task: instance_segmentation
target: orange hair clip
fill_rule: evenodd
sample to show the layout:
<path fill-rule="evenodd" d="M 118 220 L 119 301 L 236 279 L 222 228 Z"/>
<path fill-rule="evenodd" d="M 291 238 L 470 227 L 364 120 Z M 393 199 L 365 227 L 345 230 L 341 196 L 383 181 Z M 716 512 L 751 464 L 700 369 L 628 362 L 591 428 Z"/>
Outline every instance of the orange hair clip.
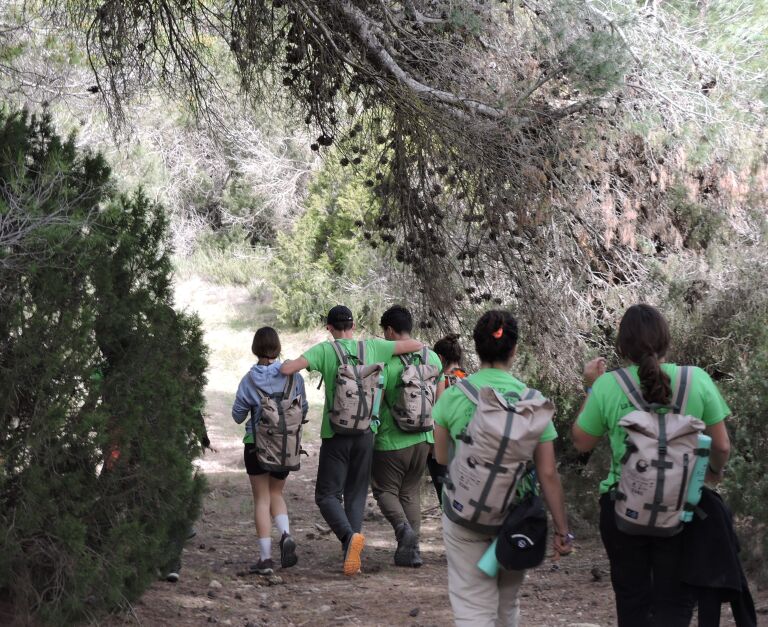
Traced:
<path fill-rule="evenodd" d="M 496 331 L 491 335 L 496 339 L 500 339 L 503 335 L 503 326 Z"/>

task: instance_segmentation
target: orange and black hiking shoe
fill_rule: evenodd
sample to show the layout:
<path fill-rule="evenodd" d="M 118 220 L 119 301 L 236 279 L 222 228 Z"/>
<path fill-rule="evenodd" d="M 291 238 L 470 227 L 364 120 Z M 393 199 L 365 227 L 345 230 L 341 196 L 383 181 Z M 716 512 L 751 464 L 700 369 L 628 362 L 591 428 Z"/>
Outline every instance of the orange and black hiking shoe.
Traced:
<path fill-rule="evenodd" d="M 343 567 L 343 573 L 347 576 L 353 576 L 360 572 L 361 566 L 361 556 L 365 543 L 365 539 L 362 533 L 353 533 L 346 548 Z"/>

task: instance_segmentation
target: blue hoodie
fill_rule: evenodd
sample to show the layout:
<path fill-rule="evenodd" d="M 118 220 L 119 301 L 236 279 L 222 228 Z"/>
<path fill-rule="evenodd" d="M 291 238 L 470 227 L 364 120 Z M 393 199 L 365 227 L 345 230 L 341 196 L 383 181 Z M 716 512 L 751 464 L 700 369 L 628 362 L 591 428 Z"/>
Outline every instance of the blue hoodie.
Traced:
<path fill-rule="evenodd" d="M 257 388 L 267 394 L 276 394 L 282 392 L 285 388 L 287 377 L 279 372 L 280 362 L 276 361 L 268 365 L 262 365 L 254 364 L 251 369 L 241 380 L 232 409 L 232 417 L 239 425 L 252 414 L 256 422 L 260 419 L 261 403 Z M 295 374 L 295 382 L 294 395 L 301 397 L 304 417 L 308 410 L 308 404 L 305 392 L 304 380 L 300 374 Z M 251 420 L 246 421 L 246 430 L 245 443 L 253 443 L 253 437 Z"/>

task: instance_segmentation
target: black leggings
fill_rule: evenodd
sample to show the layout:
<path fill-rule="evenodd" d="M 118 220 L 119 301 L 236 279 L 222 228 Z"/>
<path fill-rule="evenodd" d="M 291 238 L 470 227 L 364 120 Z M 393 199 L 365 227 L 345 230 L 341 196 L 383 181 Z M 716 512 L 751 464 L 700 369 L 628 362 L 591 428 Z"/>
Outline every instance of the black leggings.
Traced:
<path fill-rule="evenodd" d="M 667 538 L 629 535 L 617 529 L 615 520 L 614 503 L 607 493 L 600 498 L 600 534 L 610 562 L 611 578 L 616 600 L 616 608 L 619 627 L 688 627 L 691 621 L 695 597 L 693 589 L 681 582 L 682 546 L 682 533 Z"/>

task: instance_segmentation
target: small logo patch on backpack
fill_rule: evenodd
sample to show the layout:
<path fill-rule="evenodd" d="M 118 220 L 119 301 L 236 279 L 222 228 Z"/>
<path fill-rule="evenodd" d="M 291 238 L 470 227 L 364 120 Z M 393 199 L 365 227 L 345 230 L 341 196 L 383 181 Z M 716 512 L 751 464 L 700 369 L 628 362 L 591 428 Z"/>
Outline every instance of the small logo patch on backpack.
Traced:
<path fill-rule="evenodd" d="M 636 470 L 641 473 L 642 473 L 646 472 L 648 468 L 648 464 L 646 460 L 642 459 L 637 462 L 636 466 Z"/>
<path fill-rule="evenodd" d="M 636 510 L 627 509 L 626 512 L 626 516 L 629 518 L 635 519 L 635 520 L 639 518 L 639 514 Z"/>
<path fill-rule="evenodd" d="M 453 502 L 453 507 L 456 511 L 460 512 L 463 511 L 464 507 L 462 504 L 455 500 Z"/>

